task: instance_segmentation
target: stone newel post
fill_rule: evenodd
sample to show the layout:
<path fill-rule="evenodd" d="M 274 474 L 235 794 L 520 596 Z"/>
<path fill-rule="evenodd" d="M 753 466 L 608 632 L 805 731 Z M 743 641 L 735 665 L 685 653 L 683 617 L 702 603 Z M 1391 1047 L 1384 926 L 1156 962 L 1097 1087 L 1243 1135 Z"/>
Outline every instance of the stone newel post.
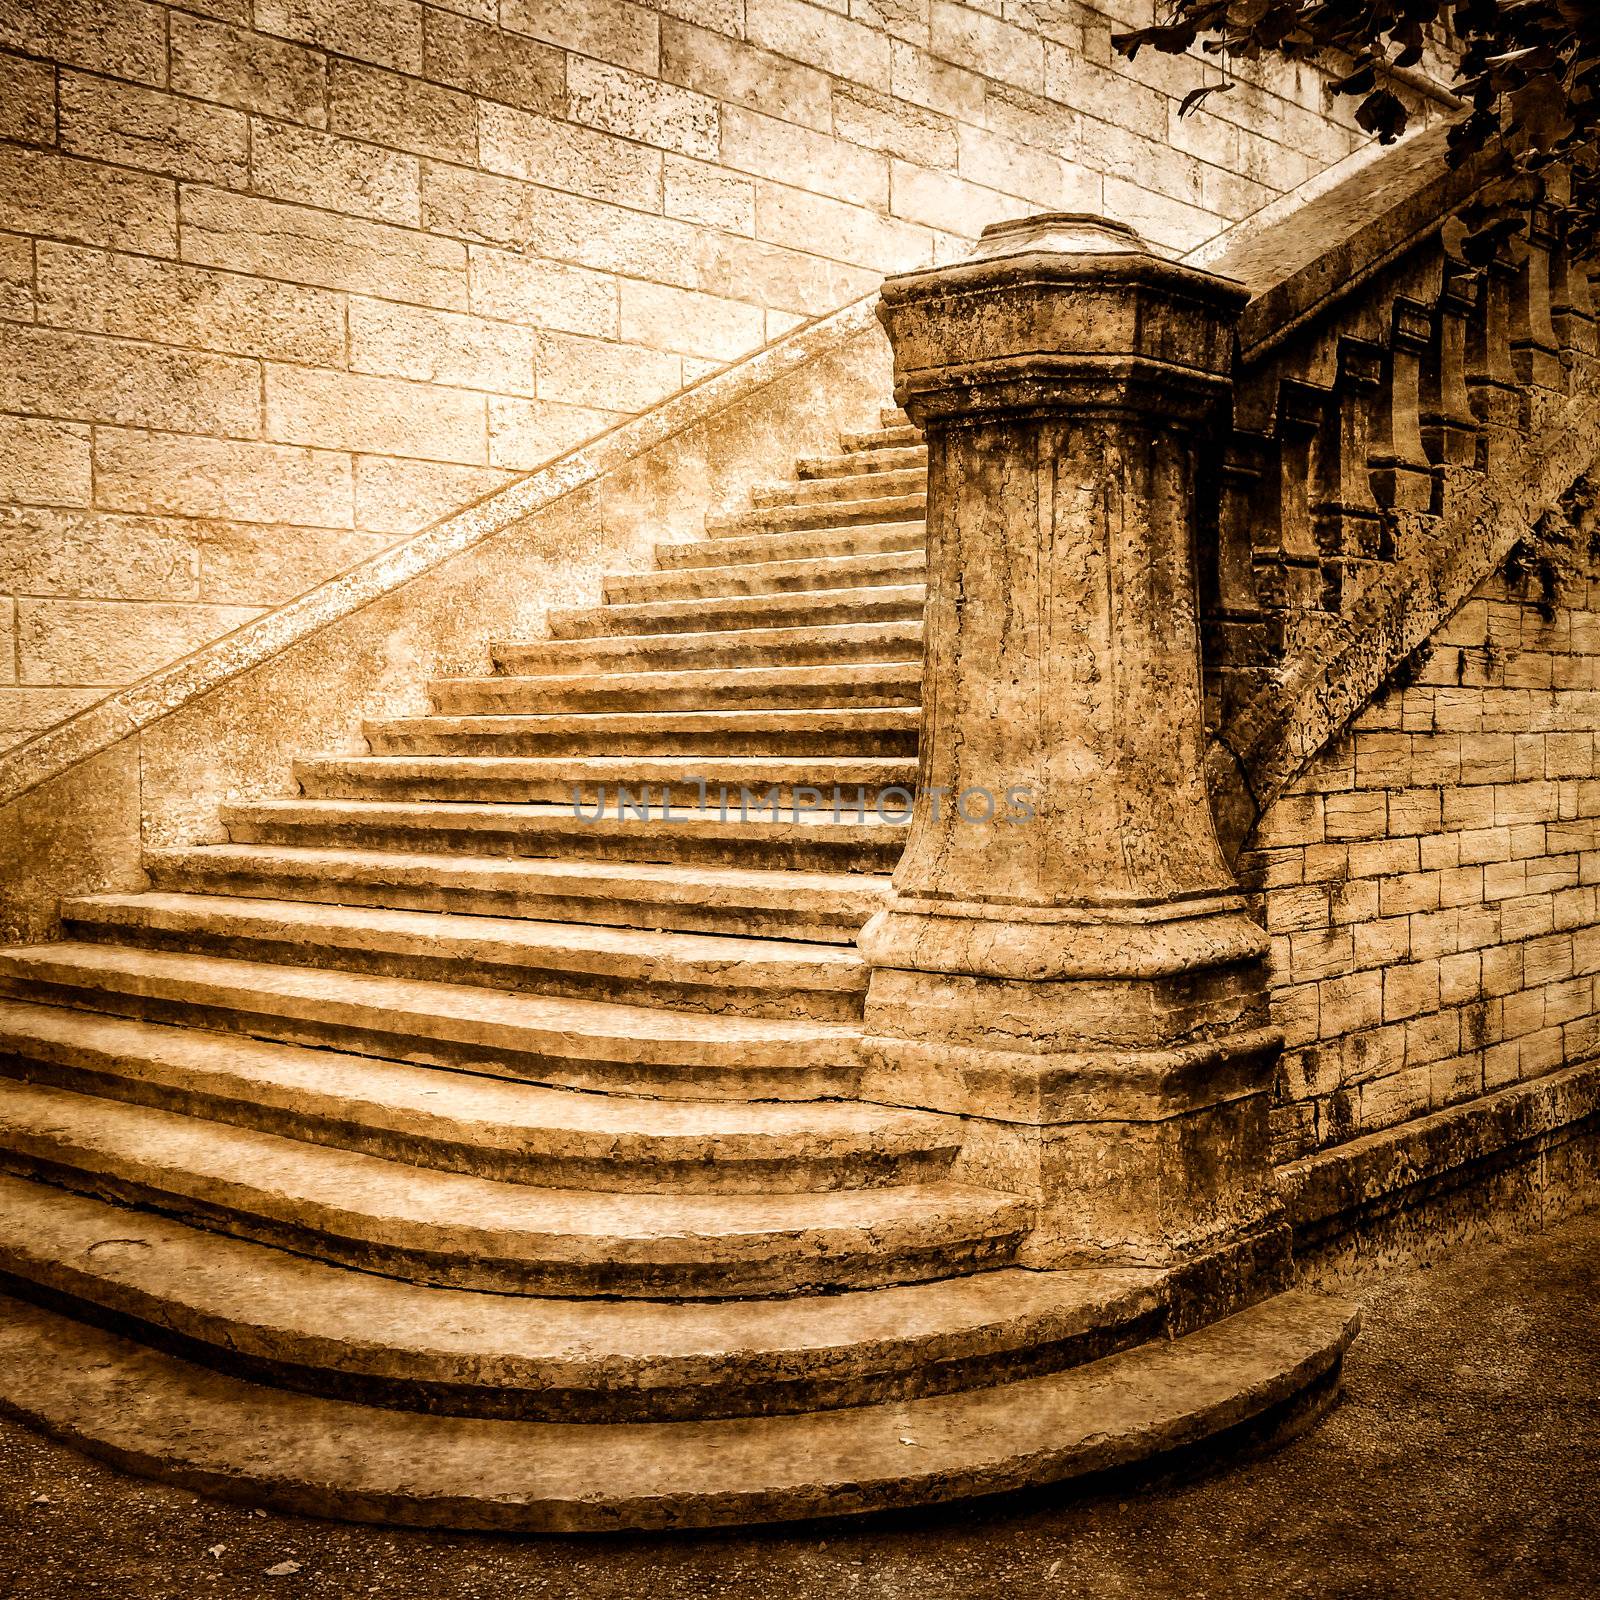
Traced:
<path fill-rule="evenodd" d="M 1248 914 L 1215 836 L 1204 777 L 1193 505 L 1198 428 L 1228 392 L 1234 321 L 1247 296 L 1239 285 L 1153 257 L 1130 229 L 1094 217 L 1042 216 L 989 228 L 973 260 L 888 280 L 879 309 L 896 357 L 896 397 L 926 434 L 929 451 L 926 665 L 919 797 L 891 899 L 859 938 L 872 970 L 866 1016 L 873 1097 L 970 1115 L 967 1166 L 973 1176 L 1036 1196 L 1041 1211 L 1027 1259 L 1166 1262 L 1215 1251 L 1273 1230 L 1266 1099 L 1279 1039 L 1265 1027 L 1265 936 Z"/>

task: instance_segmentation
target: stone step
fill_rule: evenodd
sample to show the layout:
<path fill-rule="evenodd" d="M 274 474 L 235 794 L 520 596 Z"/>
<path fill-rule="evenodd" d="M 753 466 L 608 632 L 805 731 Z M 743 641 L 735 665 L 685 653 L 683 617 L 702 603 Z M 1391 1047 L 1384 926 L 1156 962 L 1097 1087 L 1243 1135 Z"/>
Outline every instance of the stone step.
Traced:
<path fill-rule="evenodd" d="M 66 942 L 0 951 L 0 992 L 15 998 L 442 1067 L 474 1070 L 567 1089 L 714 1098 L 808 1099 L 851 1094 L 859 1081 L 859 1025 L 804 1019 L 725 1016 L 354 972 L 300 967 L 122 946 Z"/>
<path fill-rule="evenodd" d="M 920 516 L 913 520 L 897 520 L 884 523 L 731 536 L 654 545 L 654 557 L 659 571 L 760 562 L 823 559 L 925 549 L 925 525 Z"/>
<path fill-rule="evenodd" d="M 755 486 L 751 496 L 752 508 L 813 505 L 867 499 L 919 496 L 926 498 L 926 468 L 923 464 L 902 468 L 885 468 L 879 460 L 874 465 L 876 469 L 848 476 L 806 477 Z"/>
<path fill-rule="evenodd" d="M 886 428 L 894 428 L 912 426 L 911 420 L 908 413 L 902 407 L 890 405 L 880 409 L 880 424 Z"/>
<path fill-rule="evenodd" d="M 0 1001 L 0 1074 L 415 1165 L 515 1183 L 641 1193 L 790 1193 L 937 1181 L 947 1176 L 960 1139 L 958 1120 L 851 1102 L 690 1101 L 575 1092 L 313 1048 L 17 1001 Z"/>
<path fill-rule="evenodd" d="M 879 524 L 923 518 L 926 506 L 926 487 L 922 484 L 899 493 L 806 503 L 757 506 L 742 511 L 707 515 L 704 530 L 712 539 L 843 527 L 860 524 Z"/>
<path fill-rule="evenodd" d="M 581 855 L 593 861 L 673 862 L 831 873 L 889 873 L 899 859 L 905 836 L 905 825 L 868 813 L 866 819 L 835 823 L 826 816 L 774 823 L 764 816 L 741 819 L 735 805 L 725 817 L 716 809 L 686 808 L 644 819 L 609 806 L 604 816 L 575 815 L 570 806 L 544 808 L 517 804 L 461 805 L 441 802 L 317 801 L 299 799 L 259 801 L 223 806 L 220 816 L 233 842 L 243 844 L 274 844 L 337 850 L 361 849 L 417 855 L 464 854 L 488 857 Z"/>
<path fill-rule="evenodd" d="M 851 947 L 730 938 L 720 936 L 257 898 L 154 892 L 81 897 L 63 903 L 62 921 L 70 939 L 442 982 L 738 1016 L 801 1017 L 849 1023 L 860 1018 L 866 971 Z"/>
<path fill-rule="evenodd" d="M 916 757 L 920 708 L 866 706 L 829 710 L 721 711 L 547 715 L 423 716 L 368 722 L 362 727 L 370 749 L 377 755 L 617 756 L 625 752 L 636 756 L 741 755 Z"/>
<path fill-rule="evenodd" d="M 796 594 L 847 587 L 922 583 L 926 568 L 925 552 L 919 547 L 873 554 L 845 555 L 811 559 L 758 561 L 739 565 L 700 567 L 608 577 L 602 587 L 607 604 L 651 603 L 656 601 L 751 594 Z"/>
<path fill-rule="evenodd" d="M 919 584 L 859 585 L 836 589 L 748 596 L 706 597 L 606 605 L 548 612 L 547 621 L 553 639 L 571 639 L 716 630 L 809 627 L 876 621 L 921 620 L 926 586 Z"/>
<path fill-rule="evenodd" d="M 779 802 L 820 810 L 859 810 L 889 788 L 905 789 L 904 805 L 917 776 L 916 761 L 893 757 L 812 756 L 789 759 L 778 756 L 649 757 L 391 756 L 384 756 L 304 758 L 293 762 L 294 778 L 307 797 L 522 802 L 578 807 L 608 797 L 619 807 L 638 804 L 698 806 L 718 803 L 724 793 L 736 808 L 745 796 L 753 808 L 775 791 Z"/>
<path fill-rule="evenodd" d="M 755 627 L 652 635 L 491 643 L 490 652 L 497 674 L 515 676 L 603 674 L 623 670 L 705 670 L 717 667 L 831 665 L 860 661 L 882 663 L 915 659 L 921 654 L 923 627 L 919 607 L 915 617 L 895 621 L 788 627 Z"/>
<path fill-rule="evenodd" d="M 596 1424 L 441 1417 L 284 1392 L 223 1375 L 20 1301 L 0 1315 L 0 1405 L 11 1415 L 126 1470 L 295 1514 L 431 1527 L 565 1533 L 717 1526 L 854 1514 L 949 1501 L 1083 1478 L 1244 1435 L 1252 1440 L 1286 1437 L 1313 1422 L 1336 1396 L 1341 1360 L 1360 1318 L 1353 1304 L 1294 1290 L 1175 1340 L 1159 1338 L 1065 1371 L 952 1394 L 787 1415 L 697 1421 Z"/>
<path fill-rule="evenodd" d="M 1027 1207 L 1020 1198 L 951 1182 L 786 1194 L 665 1194 L 543 1188 L 414 1166 L 161 1110 L 0 1078 L 0 1169 L 159 1212 L 325 1261 L 417 1282 L 511 1294 L 697 1299 L 775 1296 L 922 1281 L 1006 1263 L 1027 1226 Z"/>
<path fill-rule="evenodd" d="M 570 673 L 437 679 L 428 686 L 437 712 L 447 715 L 566 713 L 610 711 L 676 711 L 808 709 L 850 706 L 911 706 L 920 704 L 923 665 L 919 657 L 898 661 L 731 668 L 599 672 L 581 678 Z"/>
<path fill-rule="evenodd" d="M 553 858 L 306 847 L 244 842 L 147 852 L 144 863 L 157 889 L 494 916 L 843 944 L 849 944 L 888 893 L 888 877 L 862 872 L 779 870 L 709 863 L 607 861 L 591 855 Z"/>
<path fill-rule="evenodd" d="M 800 458 L 796 464 L 797 478 L 808 479 L 855 475 L 882 471 L 927 470 L 927 450 L 924 444 L 860 449 L 849 453 Z"/>
<path fill-rule="evenodd" d="M 305 1392 L 436 1414 L 547 1420 L 571 1424 L 789 1413 L 945 1393 L 1079 1364 L 1152 1336 L 1165 1318 L 1161 1276 L 1149 1271 L 1025 1272 L 1006 1268 L 933 1282 L 796 1299 L 680 1304 L 535 1298 L 420 1286 L 326 1264 L 15 1178 L 0 1178 L 0 1274 L 82 1317 L 166 1346 L 220 1371 Z"/>
<path fill-rule="evenodd" d="M 845 433 L 841 438 L 841 448 L 847 452 L 868 451 L 880 449 L 905 448 L 924 444 L 921 432 L 907 421 L 903 421 L 870 430 Z"/>

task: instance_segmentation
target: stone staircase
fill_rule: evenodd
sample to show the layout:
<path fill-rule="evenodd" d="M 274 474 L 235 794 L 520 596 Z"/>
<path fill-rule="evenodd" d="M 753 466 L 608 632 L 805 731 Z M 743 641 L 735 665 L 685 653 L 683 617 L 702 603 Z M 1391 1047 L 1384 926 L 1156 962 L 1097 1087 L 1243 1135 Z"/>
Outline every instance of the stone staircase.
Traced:
<path fill-rule="evenodd" d="M 224 807 L 225 843 L 148 853 L 149 890 L 70 901 L 61 943 L 0 951 L 0 1269 L 6 1289 L 0 1407 L 114 1462 L 196 1488 L 316 1514 L 462 1527 L 552 1529 L 680 1526 L 856 1512 L 1065 1479 L 1238 1432 L 1263 1434 L 1304 1420 L 1331 1397 L 1355 1318 L 1346 1304 L 1291 1290 L 1197 1328 L 1178 1310 L 1171 1273 L 1133 1266 L 1038 1270 L 1027 1264 L 1028 1202 L 970 1180 L 962 1119 L 861 1101 L 864 970 L 853 940 L 885 896 L 917 767 L 926 453 L 903 415 L 893 412 L 688 542 L 658 546 L 656 571 L 609 579 L 601 607 L 551 614 L 548 639 L 493 644 L 491 674 L 434 683 L 434 714 L 369 724 L 369 754 L 297 761 L 298 796 Z"/>

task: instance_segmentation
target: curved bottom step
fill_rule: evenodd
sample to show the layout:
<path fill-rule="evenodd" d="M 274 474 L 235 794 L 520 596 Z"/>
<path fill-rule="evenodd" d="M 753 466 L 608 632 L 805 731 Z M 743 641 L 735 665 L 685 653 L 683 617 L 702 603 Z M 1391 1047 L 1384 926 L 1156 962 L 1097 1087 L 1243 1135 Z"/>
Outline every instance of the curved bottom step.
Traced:
<path fill-rule="evenodd" d="M 478 1530 L 574 1532 L 701 1527 L 851 1515 L 1046 1485 L 1148 1460 L 1282 1417 L 1282 1431 L 1307 1422 L 1336 1390 L 1342 1357 L 1360 1322 L 1352 1303 L 1295 1289 L 1174 1341 L 1155 1341 L 1060 1373 L 925 1399 L 806 1414 L 699 1422 L 568 1424 L 456 1418 L 384 1410 L 262 1387 L 209 1371 L 20 1301 L 0 1300 L 0 1410 L 124 1469 L 206 1493 L 342 1520 Z"/>

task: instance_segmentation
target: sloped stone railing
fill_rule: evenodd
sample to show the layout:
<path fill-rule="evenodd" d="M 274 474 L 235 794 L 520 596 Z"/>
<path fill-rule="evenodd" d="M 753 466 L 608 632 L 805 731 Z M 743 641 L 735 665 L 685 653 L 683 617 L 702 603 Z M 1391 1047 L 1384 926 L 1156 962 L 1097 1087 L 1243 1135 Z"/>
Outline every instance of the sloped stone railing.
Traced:
<path fill-rule="evenodd" d="M 1200 573 L 1212 796 L 1224 843 L 1236 849 L 1264 810 L 1543 515 L 1554 509 L 1600 453 L 1595 313 L 1588 266 L 1574 259 L 1543 209 L 1482 268 L 1467 264 L 1458 212 L 1489 176 L 1483 163 L 1451 172 L 1444 162 L 1446 130 L 1437 129 L 1309 206 L 1292 221 L 1210 261 L 1209 268 L 1256 291 L 1240 319 L 1231 414 L 1221 429 L 1201 499 Z"/>

